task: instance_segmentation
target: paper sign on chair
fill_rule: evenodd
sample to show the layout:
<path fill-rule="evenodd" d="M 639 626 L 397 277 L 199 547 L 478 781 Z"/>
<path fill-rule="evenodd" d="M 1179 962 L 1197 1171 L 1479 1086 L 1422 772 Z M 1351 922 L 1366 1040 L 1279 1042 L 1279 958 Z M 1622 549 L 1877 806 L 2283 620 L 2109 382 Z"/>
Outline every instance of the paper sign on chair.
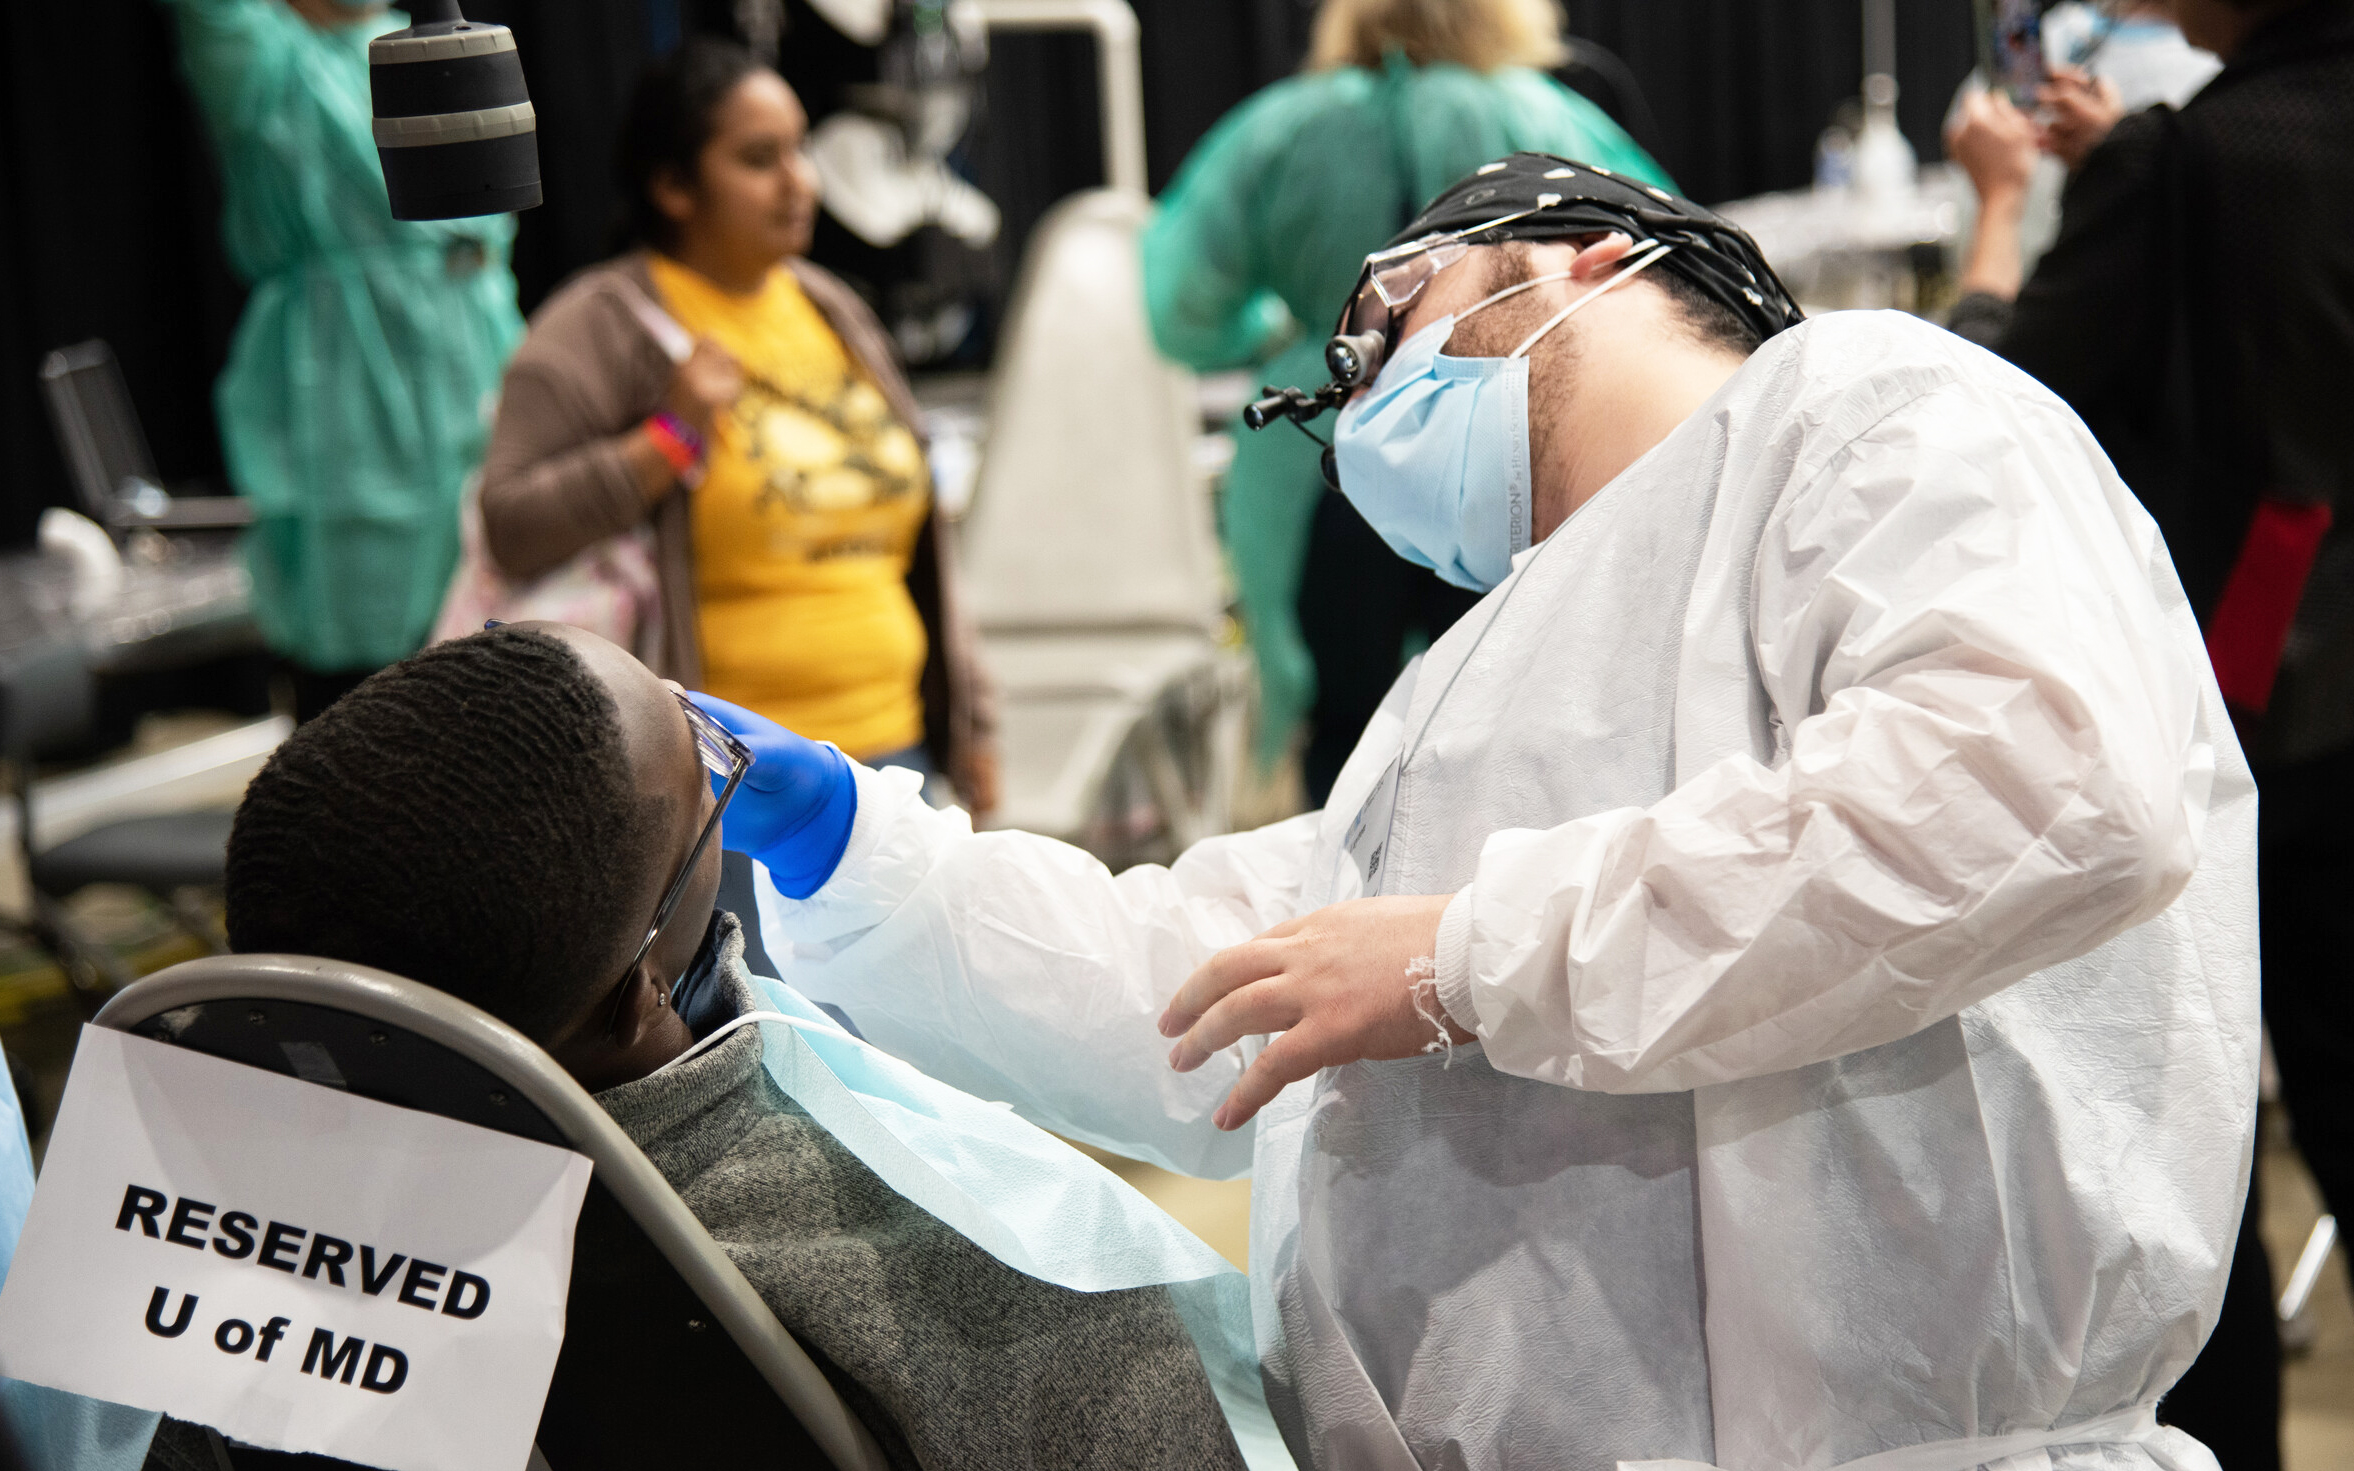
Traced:
<path fill-rule="evenodd" d="M 85 1026 L 16 1257 L 0 1290 L 0 1375 L 167 1413 L 259 1447 L 314 1452 L 399 1471 L 515 1471 L 527 1462 L 563 1334 L 573 1235 L 592 1167 L 583 1155 L 122 1033 Z"/>

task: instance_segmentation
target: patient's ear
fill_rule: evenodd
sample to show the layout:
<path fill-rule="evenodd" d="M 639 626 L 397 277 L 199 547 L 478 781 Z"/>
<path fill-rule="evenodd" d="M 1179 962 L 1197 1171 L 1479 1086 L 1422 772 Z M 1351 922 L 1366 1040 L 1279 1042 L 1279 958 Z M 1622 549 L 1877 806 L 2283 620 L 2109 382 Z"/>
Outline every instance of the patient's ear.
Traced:
<path fill-rule="evenodd" d="M 642 962 L 627 984 L 611 1041 L 615 1048 L 627 1052 L 644 1042 L 654 1030 L 663 1025 L 669 1017 L 669 989 L 653 977 L 650 958 Z"/>
<path fill-rule="evenodd" d="M 642 962 L 623 988 L 617 1014 L 609 992 L 548 1048 L 553 1057 L 591 1094 L 647 1076 L 686 1050 L 694 1040 L 688 1028 L 676 1015 L 667 990 L 650 971 L 651 962 Z M 611 1021 L 611 1036 L 607 1035 L 608 1017 Z"/>

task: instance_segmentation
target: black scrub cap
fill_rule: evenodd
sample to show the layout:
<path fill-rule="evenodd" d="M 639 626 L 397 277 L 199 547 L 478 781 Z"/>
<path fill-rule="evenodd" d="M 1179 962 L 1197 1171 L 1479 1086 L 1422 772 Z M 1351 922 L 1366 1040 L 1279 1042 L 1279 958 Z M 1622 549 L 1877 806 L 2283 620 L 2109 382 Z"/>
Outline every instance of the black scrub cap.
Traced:
<path fill-rule="evenodd" d="M 1677 272 L 1748 325 L 1762 341 L 1804 319 L 1802 312 L 1744 229 L 1682 197 L 1605 169 L 1542 153 L 1521 152 L 1487 164 L 1439 195 L 1388 244 L 1401 245 L 1435 232 L 1470 229 L 1516 211 L 1534 211 L 1479 236 L 1469 243 L 1548 239 L 1616 231 L 1675 245 L 1656 268 Z M 1539 206 L 1544 196 L 1558 196 L 1558 202 Z"/>

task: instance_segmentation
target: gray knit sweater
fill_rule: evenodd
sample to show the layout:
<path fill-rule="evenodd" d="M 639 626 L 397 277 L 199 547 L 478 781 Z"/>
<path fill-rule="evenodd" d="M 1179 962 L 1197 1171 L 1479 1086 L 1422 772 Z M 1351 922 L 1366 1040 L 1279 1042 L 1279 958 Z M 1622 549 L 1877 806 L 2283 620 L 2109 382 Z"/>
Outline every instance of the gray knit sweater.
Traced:
<path fill-rule="evenodd" d="M 1242 1462 L 1190 1340 L 1163 1288 L 1082 1294 L 1012 1270 L 891 1189 L 781 1090 L 763 1067 L 760 1029 L 748 1026 L 697 1057 L 597 1095 L 795 1336 L 825 1362 L 896 1463 L 932 1468 L 1122 1468 L 1241 1468 Z M 762 1005 L 742 969 L 740 932 L 727 926 L 719 980 L 731 987 L 733 1016 Z"/>

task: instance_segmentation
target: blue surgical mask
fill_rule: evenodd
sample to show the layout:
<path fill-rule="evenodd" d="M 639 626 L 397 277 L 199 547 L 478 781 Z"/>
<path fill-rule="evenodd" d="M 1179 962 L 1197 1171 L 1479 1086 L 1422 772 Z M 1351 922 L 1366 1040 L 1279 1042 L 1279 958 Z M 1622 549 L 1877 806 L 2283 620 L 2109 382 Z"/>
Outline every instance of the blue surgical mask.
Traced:
<path fill-rule="evenodd" d="M 1513 558 L 1532 544 L 1534 514 L 1528 428 L 1528 351 L 1585 303 L 1631 278 L 1670 249 L 1661 245 L 1554 314 L 1506 357 L 1455 357 L 1441 351 L 1461 320 L 1507 296 L 1568 276 L 1567 271 L 1540 276 L 1507 288 L 1415 332 L 1391 354 L 1366 392 L 1341 410 L 1333 438 L 1341 491 L 1395 552 L 1455 585 L 1481 593 L 1499 585 L 1510 572 Z"/>

